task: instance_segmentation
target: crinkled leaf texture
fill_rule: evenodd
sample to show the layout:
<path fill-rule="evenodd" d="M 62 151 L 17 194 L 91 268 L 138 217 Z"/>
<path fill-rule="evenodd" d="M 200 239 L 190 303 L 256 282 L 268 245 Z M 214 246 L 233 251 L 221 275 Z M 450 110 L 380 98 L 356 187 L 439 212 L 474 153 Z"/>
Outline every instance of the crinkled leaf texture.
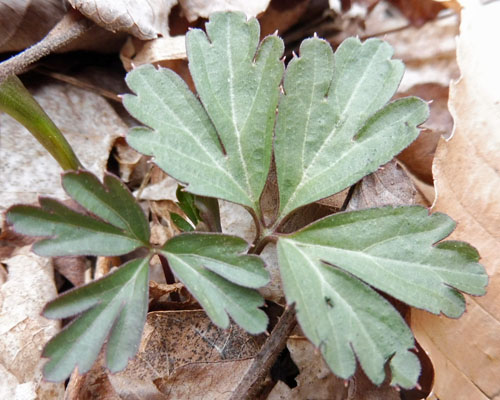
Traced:
<path fill-rule="evenodd" d="M 17 232 L 28 235 L 49 237 L 38 242 L 34 246 L 34 252 L 44 256 L 91 255 L 100 255 L 111 256 L 124 254 L 143 246 L 149 246 L 149 227 L 148 222 L 141 208 L 135 201 L 132 195 L 119 179 L 109 174 L 104 177 L 104 186 L 95 176 L 88 172 L 78 171 L 64 174 L 62 180 L 63 186 L 71 197 L 90 212 L 99 218 L 77 212 L 55 200 L 47 198 L 40 198 L 40 207 L 19 205 L 12 207 L 7 214 L 7 218 Z"/>
<path fill-rule="evenodd" d="M 475 295 L 484 294 L 488 278 L 483 268 L 478 262 L 478 255 L 475 249 L 463 242 L 446 241 L 435 244 L 450 234 L 454 227 L 454 222 L 444 214 L 429 215 L 425 207 L 389 207 L 337 214 L 321 220 L 294 234 L 281 237 L 278 241 L 278 254 L 281 274 L 288 303 L 296 303 L 297 317 L 305 334 L 321 351 L 328 364 L 337 375 L 346 378 L 354 373 L 357 358 L 368 377 L 376 384 L 384 380 L 384 363 L 392 356 L 390 363 L 394 385 L 413 388 L 419 375 L 419 363 L 409 349 L 413 347 L 413 338 L 410 331 L 396 310 L 371 287 L 378 289 L 410 305 L 457 318 L 464 311 L 465 301 L 459 290 Z"/>
<path fill-rule="evenodd" d="M 155 163 L 170 175 L 187 185 L 187 190 L 195 194 L 225 199 L 258 210 L 260 195 L 265 184 L 271 162 L 272 140 L 275 114 L 284 67 L 280 59 L 283 53 L 283 41 L 276 36 L 267 36 L 259 46 L 259 23 L 253 18 L 247 21 L 245 15 L 240 13 L 219 13 L 212 16 L 206 26 L 207 33 L 197 29 L 191 30 L 186 37 L 189 66 L 201 103 L 182 80 L 172 71 L 165 69 L 156 69 L 151 65 L 140 67 L 130 72 L 126 79 L 129 86 L 136 94 L 124 96 L 124 105 L 133 116 L 150 128 L 136 128 L 129 132 L 127 140 L 132 147 L 143 153 L 154 156 Z"/>
<path fill-rule="evenodd" d="M 229 314 L 234 320 L 238 324 L 249 332 L 255 334 L 264 332 L 267 326 L 268 319 L 265 313 L 259 309 L 265 302 L 259 293 L 253 289 L 263 286 L 269 282 L 269 276 L 260 257 L 244 254 L 248 249 L 248 244 L 242 239 L 237 237 L 218 234 L 186 233 L 172 238 L 162 247 L 161 252 L 167 259 L 172 270 L 179 280 L 183 282 L 189 290 L 202 306 L 214 323 L 223 328 L 227 328 L 229 324 Z"/>
<path fill-rule="evenodd" d="M 334 54 L 329 43 L 316 37 L 302 41 L 299 57 L 294 57 L 287 66 L 283 85 L 285 93 L 280 100 L 276 127 L 275 154 L 279 192 L 281 218 L 299 207 L 336 193 L 353 184 L 391 159 L 417 138 L 419 131 L 416 127 L 428 118 L 428 105 L 418 98 L 404 98 L 384 106 L 396 91 L 405 67 L 400 60 L 391 60 L 394 51 L 389 44 L 377 39 L 370 39 L 362 43 L 356 38 L 349 38 L 340 45 Z"/>
<path fill-rule="evenodd" d="M 82 314 L 48 343 L 44 350 L 44 356 L 50 358 L 44 367 L 44 377 L 51 381 L 62 381 L 70 375 L 76 365 L 80 374 L 90 369 L 107 337 L 106 354 L 107 365 L 112 373 L 124 369 L 129 359 L 137 353 L 146 316 L 148 303 L 149 258 L 131 261 L 105 277 L 92 283 L 64 294 L 47 305 L 44 311 L 45 317 L 57 319 L 66 318 Z"/>

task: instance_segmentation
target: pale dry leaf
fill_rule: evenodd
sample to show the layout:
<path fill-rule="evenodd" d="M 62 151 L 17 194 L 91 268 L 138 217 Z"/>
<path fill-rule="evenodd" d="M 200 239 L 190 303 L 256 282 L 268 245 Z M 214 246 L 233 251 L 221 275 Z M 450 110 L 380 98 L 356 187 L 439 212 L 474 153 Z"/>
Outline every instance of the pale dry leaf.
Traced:
<path fill-rule="evenodd" d="M 0 0 L 0 52 L 4 52 L 19 51 L 41 40 L 58 21 L 64 16 L 66 7 L 65 1 L 61 0 Z"/>
<path fill-rule="evenodd" d="M 115 143 L 114 147 L 116 150 L 115 158 L 119 165 L 120 174 L 120 178 L 125 182 L 129 182 L 131 179 L 133 173 L 136 168 L 141 160 L 143 156 L 128 146 L 123 138 L 119 138 Z"/>
<path fill-rule="evenodd" d="M 169 31 L 168 24 L 168 16 L 172 7 L 177 3 L 177 0 L 98 0 L 68 0 L 73 7 L 100 26 L 113 32 L 117 31 L 126 32 L 142 40 L 147 40 L 156 38 L 160 35 L 168 35 Z"/>
<path fill-rule="evenodd" d="M 53 268 L 50 259 L 37 256 L 30 252 L 30 247 L 26 246 L 18 251 L 17 255 L 1 261 L 8 267 L 8 279 L 0 288 L 0 368 L 0 397 L 4 399 L 21 399 L 25 400 L 36 399 L 62 399 L 64 395 L 64 384 L 49 383 L 42 379 L 42 366 L 45 362 L 41 358 L 42 348 L 60 329 L 60 321 L 52 321 L 40 316 L 45 303 L 54 298 L 57 294 L 53 279 Z"/>
<path fill-rule="evenodd" d="M 155 201 L 168 200 L 176 201 L 176 191 L 178 186 L 178 182 L 173 178 L 169 176 L 167 176 L 158 182 L 149 184 L 145 188 L 141 190 L 137 190 L 134 194 L 138 199 L 143 200 Z"/>
<path fill-rule="evenodd" d="M 127 127 L 117 115 L 111 106 L 101 97 L 93 93 L 58 82 L 46 82 L 43 86 L 27 85 L 36 99 L 69 141 L 84 166 L 100 178 L 104 173 L 113 143 L 117 138 L 125 135 Z M 0 156 L 1 160 L 0 173 L 3 177 L 0 183 L 0 212 L 4 210 L 15 203 L 34 203 L 39 195 L 67 198 L 60 181 L 61 168 L 57 163 L 23 126 L 6 114 L 0 112 Z"/>
<path fill-rule="evenodd" d="M 393 160 L 378 169 L 378 170 L 362 179 L 356 186 L 346 209 L 346 211 L 351 211 L 375 207 L 382 207 L 388 205 L 412 205 L 416 204 L 417 192 L 411 180 L 397 161 Z"/>
<path fill-rule="evenodd" d="M 454 136 L 448 141 L 441 140 L 437 149 L 433 168 L 437 195 L 433 210 L 449 213 L 458 223 L 457 228 L 452 235 L 452 239 L 468 241 L 477 247 L 490 277 L 487 295 L 479 298 L 467 297 L 467 312 L 460 319 L 455 320 L 434 316 L 420 311 L 412 312 L 412 326 L 418 340 L 429 355 L 434 365 L 435 375 L 433 393 L 442 400 L 462 398 L 467 399 L 479 399 L 498 398 L 500 391 L 500 343 L 497 336 L 500 331 L 500 262 L 498 256 L 500 249 L 500 173 L 498 168 L 500 164 L 500 81 L 497 74 L 500 69 L 500 58 L 495 49 L 496 39 L 500 34 L 500 3 L 494 2 L 483 6 L 475 2 L 467 2 L 463 11 L 458 48 L 458 61 L 462 75 L 460 80 L 451 86 L 449 104 L 455 123 Z"/>
<path fill-rule="evenodd" d="M 222 230 L 225 234 L 238 236 L 244 238 L 248 243 L 252 243 L 256 234 L 255 225 L 249 212 L 243 207 L 234 203 L 222 200 L 219 200 L 220 216 Z"/>
<path fill-rule="evenodd" d="M 216 12 L 227 11 L 240 11 L 244 13 L 249 17 L 256 16 L 266 10 L 271 0 L 255 0 L 251 1 L 243 0 L 213 0 L 209 1 L 203 0 L 180 0 L 179 2 L 187 19 L 191 22 L 194 21 L 200 17 L 207 18 L 212 14 Z"/>
<path fill-rule="evenodd" d="M 125 70 L 129 71 L 136 67 L 145 64 L 150 64 L 161 65 L 165 67 L 172 67 L 167 63 L 177 60 L 187 60 L 185 39 L 184 35 L 170 37 L 169 35 L 145 42 L 130 37 L 120 51 L 120 58 L 124 66 Z"/>

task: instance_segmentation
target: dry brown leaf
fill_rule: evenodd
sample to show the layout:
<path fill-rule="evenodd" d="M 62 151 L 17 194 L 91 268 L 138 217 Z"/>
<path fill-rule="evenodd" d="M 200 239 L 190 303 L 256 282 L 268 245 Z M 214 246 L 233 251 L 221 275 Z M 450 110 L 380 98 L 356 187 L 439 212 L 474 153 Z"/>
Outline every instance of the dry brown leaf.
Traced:
<path fill-rule="evenodd" d="M 7 281 L 0 286 L 0 399 L 40 399 L 45 400 L 62 399 L 64 395 L 64 383 L 55 384 L 43 381 L 41 369 L 45 362 L 41 358 L 41 351 L 43 347 L 59 330 L 59 321 L 49 321 L 40 315 L 46 302 L 53 299 L 57 294 L 53 279 L 53 268 L 50 259 L 39 257 L 30 252 L 30 245 L 19 250 L 16 255 L 1 261 L 8 267 L 8 274 Z"/>
<path fill-rule="evenodd" d="M 87 169 L 101 177 L 105 171 L 111 148 L 117 137 L 124 136 L 128 128 L 121 120 L 109 104 L 101 97 L 93 93 L 63 83 L 48 81 L 41 86 L 27 85 L 32 94 L 63 133 L 75 150 L 76 154 Z M 0 168 L 1 179 L 0 184 L 0 212 L 15 203 L 35 203 L 39 194 L 63 198 L 67 197 L 60 184 L 61 168 L 57 163 L 23 126 L 6 114 L 0 112 L 0 157 L 2 161 Z"/>
<path fill-rule="evenodd" d="M 89 267 L 89 261 L 86 257 L 80 256 L 77 257 L 69 256 L 67 257 L 54 257 L 53 262 L 55 270 L 65 277 L 69 281 L 75 286 L 82 286 L 85 282 L 85 272 Z"/>
<path fill-rule="evenodd" d="M 240 11 L 245 13 L 248 17 L 255 16 L 266 10 L 269 4 L 270 0 L 255 0 L 251 1 L 245 0 L 213 0 L 209 1 L 203 0 L 178 0 L 181 6 L 187 19 L 190 21 L 194 21 L 200 17 L 204 18 L 208 18 L 211 13 L 222 11 Z"/>
<path fill-rule="evenodd" d="M 395 5 L 410 22 L 413 26 L 420 27 L 427 22 L 436 18 L 439 12 L 445 9 L 447 6 L 434 0 L 388 0 Z"/>
<path fill-rule="evenodd" d="M 66 6 L 64 0 L 0 0 L 0 52 L 20 51 L 28 47 L 42 39 L 55 24 L 64 16 Z"/>
<path fill-rule="evenodd" d="M 144 399 L 224 399 L 229 397 L 243 375 L 251 360 L 259 350 L 264 340 L 263 336 L 251 336 L 233 324 L 225 331 L 213 325 L 203 311 L 169 311 L 149 313 L 143 333 L 142 341 L 137 355 L 122 372 L 110 375 L 97 362 L 88 375 L 91 378 L 72 376 L 72 381 L 79 383 L 69 386 L 78 386 L 78 391 L 72 391 L 73 399 L 82 399 L 84 393 L 106 393 L 107 398 L 119 398 Z"/>
<path fill-rule="evenodd" d="M 443 140 L 439 143 L 434 164 L 434 172 L 437 194 L 434 209 L 447 213 L 459 223 L 451 238 L 471 242 L 479 251 L 490 278 L 487 295 L 479 298 L 467 297 L 467 312 L 458 320 L 434 316 L 420 311 L 412 312 L 412 326 L 420 343 L 429 354 L 435 369 L 434 394 L 442 400 L 453 399 L 478 399 L 499 398 L 500 390 L 500 322 L 500 263 L 498 255 L 500 251 L 500 130 L 500 81 L 498 77 L 500 62 L 496 48 L 496 40 L 500 35 L 500 3 L 496 2 L 482 6 L 474 2 L 469 2 L 463 11 L 458 48 L 458 60 L 462 75 L 461 79 L 452 85 L 450 92 L 450 107 L 455 123 L 454 136 L 447 142 Z"/>
<path fill-rule="evenodd" d="M 350 211 L 374 207 L 380 207 L 388 205 L 411 205 L 416 204 L 417 196 L 417 192 L 411 180 L 402 167 L 398 165 L 397 161 L 392 160 L 373 173 L 362 179 L 356 186 L 346 209 L 346 211 Z"/>
<path fill-rule="evenodd" d="M 261 29 L 261 37 L 267 36 L 277 31 L 280 36 L 296 23 L 297 23 L 307 9 L 307 8 L 311 0 L 275 0 L 270 2 L 269 6 L 265 12 L 259 17 L 259 21 Z"/>
<path fill-rule="evenodd" d="M 319 353 L 311 343 L 304 337 L 290 337 L 286 343 L 291 355 L 300 372 L 295 379 L 298 385 L 294 388 L 290 388 L 284 382 L 279 381 L 268 396 L 267 400 L 301 400 L 305 399 L 324 400 L 400 400 L 399 393 L 392 387 L 387 382 L 378 387 L 371 383 L 359 367 L 354 376 L 348 380 L 341 379 L 332 374 Z"/>
<path fill-rule="evenodd" d="M 123 31 L 143 40 L 147 40 L 156 38 L 160 35 L 165 35 L 169 33 L 168 22 L 168 16 L 172 7 L 178 2 L 175 0 L 68 0 L 73 7 L 100 26 L 113 32 L 118 31 Z"/>
<path fill-rule="evenodd" d="M 448 137 L 452 134 L 453 121 L 447 105 L 449 88 L 435 83 L 426 83 L 417 85 L 404 92 L 398 93 L 397 97 L 416 96 L 421 98 L 429 102 L 430 110 L 430 117 L 423 125 L 424 128 L 415 142 L 398 155 L 398 159 L 403 162 L 410 171 L 420 179 L 429 184 L 433 184 L 432 168 L 432 164 L 436 147 L 441 136 Z"/>

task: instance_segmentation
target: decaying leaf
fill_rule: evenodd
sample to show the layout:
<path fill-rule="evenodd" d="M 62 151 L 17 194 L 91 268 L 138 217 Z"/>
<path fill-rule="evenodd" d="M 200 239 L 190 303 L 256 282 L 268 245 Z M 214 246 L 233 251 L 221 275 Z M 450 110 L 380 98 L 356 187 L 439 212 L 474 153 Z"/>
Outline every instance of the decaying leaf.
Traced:
<path fill-rule="evenodd" d="M 114 1 L 106 0 L 69 0 L 70 4 L 88 18 L 92 20 L 97 24 L 111 31 L 125 31 L 143 40 L 154 39 L 159 35 L 168 34 L 168 17 L 170 10 L 177 2 L 176 0 L 132 0 L 122 1 L 118 0 Z"/>
<path fill-rule="evenodd" d="M 462 398 L 473 399 L 497 398 L 500 391 L 500 343 L 498 339 L 500 328 L 500 281 L 499 276 L 500 228 L 500 176 L 498 168 L 500 164 L 500 86 L 498 76 L 500 65 L 497 53 L 492 50 L 494 39 L 500 35 L 500 4 L 496 2 L 482 6 L 474 2 L 466 2 L 462 15 L 462 21 L 458 43 L 458 60 L 462 75 L 459 81 L 452 84 L 450 92 L 450 107 L 455 123 L 454 135 L 447 141 L 441 140 L 437 150 L 434 166 L 437 194 L 434 209 L 446 212 L 459 222 L 453 238 L 470 241 L 479 251 L 490 278 L 487 295 L 481 298 L 467 298 L 467 313 L 458 321 L 433 316 L 420 312 L 412 312 L 412 326 L 420 343 L 429 354 L 435 368 L 434 394 L 442 400 Z"/>
<path fill-rule="evenodd" d="M 290 337 L 287 342 L 291 357 L 299 369 L 299 374 L 295 379 L 298 385 L 292 389 L 283 382 L 279 380 L 266 400 L 301 400 L 305 399 L 326 400 L 400 400 L 401 398 L 398 392 L 386 382 L 380 386 L 375 385 L 367 379 L 362 370 L 358 369 L 355 375 L 347 381 L 332 374 L 328 367 L 318 353 L 314 351 L 314 347 L 305 337 Z"/>
<path fill-rule="evenodd" d="M 393 160 L 366 177 L 356 185 L 350 201 L 347 206 L 346 211 L 350 211 L 374 207 L 380 207 L 390 205 L 411 205 L 416 204 L 417 192 L 411 180 L 405 172 L 397 162 Z"/>
<path fill-rule="evenodd" d="M 424 127 L 416 141 L 398 155 L 398 159 L 405 164 L 409 171 L 428 184 L 433 184 L 432 165 L 436 148 L 440 137 L 442 136 L 446 138 L 450 136 L 452 131 L 453 123 L 451 115 L 448 109 L 448 87 L 435 83 L 424 83 L 412 87 L 408 91 L 396 94 L 399 97 L 411 95 L 417 96 L 429 102 L 430 112 L 429 119 L 425 122 Z"/>
<path fill-rule="evenodd" d="M 65 6 L 63 1 L 59 0 L 0 0 L 0 52 L 20 51 L 28 47 L 42 39 L 48 32 L 63 16 L 65 12 Z"/>
<path fill-rule="evenodd" d="M 138 354 L 129 364 L 125 370 L 116 374 L 108 374 L 100 365 L 95 365 L 87 376 L 79 378 L 78 390 L 72 398 L 77 399 L 84 393 L 101 393 L 106 392 L 115 396 L 109 398 L 148 398 L 161 400 L 176 399 L 225 399 L 229 397 L 263 342 L 264 338 L 260 336 L 251 336 L 232 323 L 227 330 L 222 330 L 213 325 L 203 311 L 166 311 L 149 313 Z M 77 378 L 74 374 L 72 381 Z"/>
<path fill-rule="evenodd" d="M 41 312 L 46 302 L 53 299 L 57 295 L 53 277 L 53 268 L 50 259 L 37 256 L 29 251 L 29 246 L 18 250 L 18 254 L 2 261 L 8 268 L 7 282 L 0 284 L 0 399 L 24 399 L 31 400 L 40 399 L 45 400 L 60 399 L 64 398 L 64 385 L 46 382 L 42 378 L 42 367 L 44 362 L 41 358 L 41 349 L 60 328 L 60 323 L 56 321 L 51 321 L 41 316 Z"/>
<path fill-rule="evenodd" d="M 243 0 L 213 0 L 209 1 L 201 0 L 180 0 L 179 2 L 188 20 L 193 21 L 200 17 L 207 18 L 213 13 L 223 11 L 239 11 L 245 13 L 248 17 L 256 16 L 262 12 L 265 11 L 269 4 L 270 0 L 255 0 L 251 1 Z"/>

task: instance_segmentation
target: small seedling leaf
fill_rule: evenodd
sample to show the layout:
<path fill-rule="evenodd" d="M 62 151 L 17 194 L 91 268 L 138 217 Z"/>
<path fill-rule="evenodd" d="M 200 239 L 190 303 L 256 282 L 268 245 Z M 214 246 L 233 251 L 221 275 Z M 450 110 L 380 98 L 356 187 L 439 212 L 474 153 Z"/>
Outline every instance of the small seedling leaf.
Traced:
<path fill-rule="evenodd" d="M 104 342 L 108 338 L 106 346 L 106 364 L 112 373 L 125 368 L 128 360 L 135 355 L 139 345 L 147 311 L 148 301 L 149 259 L 137 259 L 127 263 L 114 272 L 101 279 L 62 295 L 47 305 L 44 311 L 46 317 L 56 319 L 66 318 L 80 314 L 77 318 L 46 345 L 43 355 L 50 359 L 44 367 L 44 377 L 51 381 L 61 381 L 67 378 L 76 365 L 80 374 L 87 372 L 95 361 Z"/>
<path fill-rule="evenodd" d="M 265 314 L 259 307 L 263 305 L 263 298 L 253 289 L 261 287 L 269 282 L 269 276 L 260 257 L 242 254 L 248 249 L 248 244 L 241 238 L 219 234 L 186 233 L 172 238 L 166 243 L 161 252 L 167 259 L 172 270 L 177 277 L 188 289 L 199 302 L 216 325 L 226 329 L 229 325 L 228 313 L 238 324 L 249 332 L 254 334 L 264 332 L 267 326 L 267 318 Z"/>

